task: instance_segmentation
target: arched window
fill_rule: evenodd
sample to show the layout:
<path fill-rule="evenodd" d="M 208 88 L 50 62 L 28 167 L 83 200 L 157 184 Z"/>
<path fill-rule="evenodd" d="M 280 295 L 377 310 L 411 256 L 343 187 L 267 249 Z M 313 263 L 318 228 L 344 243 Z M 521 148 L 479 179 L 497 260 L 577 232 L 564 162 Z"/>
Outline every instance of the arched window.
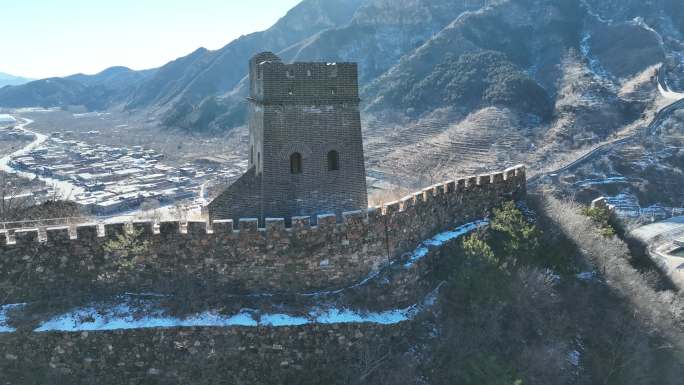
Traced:
<path fill-rule="evenodd" d="M 290 157 L 290 164 L 291 174 L 301 174 L 302 172 L 302 157 L 300 153 L 294 152 Z"/>
<path fill-rule="evenodd" d="M 337 151 L 333 150 L 327 154 L 327 158 L 328 170 L 330 171 L 334 171 L 339 170 L 339 154 Z"/>

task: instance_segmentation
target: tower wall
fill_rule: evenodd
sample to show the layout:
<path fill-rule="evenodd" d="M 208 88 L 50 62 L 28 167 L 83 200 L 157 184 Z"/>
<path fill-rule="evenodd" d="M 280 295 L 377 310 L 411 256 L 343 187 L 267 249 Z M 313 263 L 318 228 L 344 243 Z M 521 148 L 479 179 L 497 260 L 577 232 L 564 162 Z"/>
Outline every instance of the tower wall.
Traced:
<path fill-rule="evenodd" d="M 356 210 L 367 207 L 367 197 L 360 120 L 358 106 L 350 104 L 308 105 L 287 104 L 280 106 L 266 106 L 264 133 L 265 140 L 264 149 L 265 154 L 263 180 L 265 188 L 263 198 L 264 216 L 272 217 L 310 216 L 323 213 L 334 213 L 339 216 L 344 211 Z M 296 152 L 302 155 L 302 173 L 297 175 L 290 174 L 290 156 Z M 339 153 L 339 170 L 328 170 L 327 155 L 333 150 Z"/>
<path fill-rule="evenodd" d="M 252 196 L 259 196 L 258 201 L 250 204 L 237 195 L 241 189 L 230 188 L 209 206 L 211 219 L 237 219 L 252 210 L 249 216 L 259 218 L 262 224 L 268 217 L 282 217 L 289 221 L 294 216 L 309 216 L 315 219 L 318 214 L 335 213 L 340 219 L 343 212 L 367 208 L 367 193 L 358 94 L 358 71 L 355 63 L 302 63 L 284 64 L 276 55 L 267 52 L 255 56 L 250 62 L 249 133 L 249 168 L 255 179 L 248 183 L 241 177 L 241 185 L 259 186 Z M 296 153 L 302 156 L 302 172 L 298 174 L 291 173 L 290 157 Z M 339 169 L 329 170 L 328 155 L 332 151 L 337 151 Z"/>

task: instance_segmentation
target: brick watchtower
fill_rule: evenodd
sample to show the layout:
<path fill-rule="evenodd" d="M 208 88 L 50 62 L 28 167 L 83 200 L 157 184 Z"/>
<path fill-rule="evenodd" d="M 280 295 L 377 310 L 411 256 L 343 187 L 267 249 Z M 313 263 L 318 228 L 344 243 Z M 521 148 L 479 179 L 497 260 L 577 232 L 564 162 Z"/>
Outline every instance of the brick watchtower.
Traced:
<path fill-rule="evenodd" d="M 211 219 L 259 218 L 262 224 L 265 218 L 291 218 L 295 216 L 313 216 L 332 212 L 339 216 L 342 212 L 367 208 L 366 183 L 359 106 L 357 67 L 355 63 L 302 63 L 284 64 L 276 54 L 265 52 L 257 55 L 250 60 L 249 134 L 249 170 L 208 206 Z"/>

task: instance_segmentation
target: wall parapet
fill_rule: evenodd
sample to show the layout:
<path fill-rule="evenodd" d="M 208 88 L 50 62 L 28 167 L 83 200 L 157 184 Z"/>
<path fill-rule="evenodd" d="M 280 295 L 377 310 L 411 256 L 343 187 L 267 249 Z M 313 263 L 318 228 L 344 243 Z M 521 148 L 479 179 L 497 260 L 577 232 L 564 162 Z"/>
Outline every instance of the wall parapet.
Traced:
<path fill-rule="evenodd" d="M 311 225 L 311 217 L 294 217 L 288 227 L 284 218 L 266 218 L 265 227 L 259 227 L 257 218 L 241 218 L 237 223 L 233 220 L 195 221 L 184 222 L 180 221 L 129 221 L 118 223 L 82 223 L 75 225 L 59 225 L 31 228 L 11 229 L 0 232 L 0 247 L 15 245 L 18 238 L 21 243 L 34 242 L 52 242 L 70 240 L 101 238 L 112 238 L 123 232 L 141 231 L 143 235 L 158 235 L 167 236 L 177 234 L 216 234 L 233 234 L 261 232 L 266 234 L 275 230 L 291 232 L 308 231 L 313 228 L 334 226 L 341 227 L 351 225 L 358 225 L 360 221 L 382 221 L 384 216 L 391 216 L 421 204 L 425 204 L 445 194 L 454 194 L 463 193 L 475 187 L 503 185 L 507 183 L 525 181 L 525 166 L 516 166 L 499 173 L 485 174 L 436 184 L 392 202 L 362 210 L 344 212 L 339 222 L 334 214 L 319 214 L 315 225 Z M 368 215 L 379 211 L 380 216 Z M 43 232 L 47 232 L 47 237 L 40 236 Z"/>
<path fill-rule="evenodd" d="M 128 290 L 153 290 L 162 292 L 172 290 L 173 280 L 191 281 L 193 285 L 206 280 L 240 291 L 271 290 L 280 292 L 305 291 L 342 287 L 378 269 L 385 263 L 412 249 L 423 240 L 445 229 L 486 217 L 489 212 L 504 201 L 522 199 L 526 191 L 525 166 L 517 166 L 501 172 L 457 179 L 434 185 L 393 202 L 359 211 L 345 212 L 338 221 L 336 215 L 320 214 L 313 223 L 310 217 L 294 217 L 289 227 L 283 218 L 268 218 L 262 228 L 256 219 L 179 222 L 171 221 L 157 223 L 146 221 L 107 224 L 85 223 L 75 225 L 30 229 L 10 230 L 0 234 L 0 287 L 14 292 L 17 300 L 24 300 L 25 293 L 40 290 L 57 294 L 60 284 L 72 288 L 77 283 L 81 289 L 104 276 L 113 277 Z M 122 271 L 126 256 L 111 250 L 112 241 L 127 233 L 136 235 L 128 242 L 138 242 L 146 248 L 133 258 L 146 271 Z M 30 269 L 34 287 L 20 282 L 22 274 Z M 112 281 L 104 280 L 102 286 L 111 285 Z M 154 277 L 150 283 L 150 271 Z"/>

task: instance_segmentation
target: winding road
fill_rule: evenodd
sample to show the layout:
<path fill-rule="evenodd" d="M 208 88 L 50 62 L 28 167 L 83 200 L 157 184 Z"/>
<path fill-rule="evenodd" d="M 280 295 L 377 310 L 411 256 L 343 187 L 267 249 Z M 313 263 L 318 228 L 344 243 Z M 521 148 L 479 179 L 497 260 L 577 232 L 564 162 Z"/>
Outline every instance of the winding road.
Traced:
<path fill-rule="evenodd" d="M 34 173 L 20 171 L 11 167 L 10 163 L 11 159 L 25 155 L 37 148 L 46 142 L 48 137 L 42 134 L 28 130 L 26 127 L 33 123 L 32 119 L 20 118 L 21 123 L 14 128 L 35 137 L 35 139 L 30 143 L 19 150 L 0 158 L 0 170 L 9 173 L 13 173 L 21 177 L 29 179 L 37 178 L 56 190 L 62 198 L 66 199 L 75 195 L 83 193 L 84 190 L 66 181 L 41 176 Z"/>
<path fill-rule="evenodd" d="M 528 179 L 528 187 L 535 187 L 546 178 L 554 174 L 559 174 L 572 169 L 587 161 L 592 160 L 607 153 L 615 147 L 632 141 L 645 134 L 653 133 L 674 111 L 684 108 L 684 93 L 675 92 L 670 90 L 666 82 L 662 77 L 659 70 L 657 76 L 658 90 L 664 98 L 674 100 L 674 101 L 659 111 L 649 125 L 631 135 L 604 143 L 570 163 L 563 166 L 555 170 L 539 173 Z"/>
<path fill-rule="evenodd" d="M 34 136 L 35 139 L 30 143 L 21 149 L 5 156 L 0 159 L 0 170 L 8 172 L 14 171 L 9 165 L 10 160 L 15 157 L 21 156 L 26 154 L 42 144 L 47 140 L 47 136 L 29 131 L 25 127 L 33 123 L 33 120 L 28 119 L 24 119 L 22 123 L 16 126 L 15 129 L 26 133 Z"/>

